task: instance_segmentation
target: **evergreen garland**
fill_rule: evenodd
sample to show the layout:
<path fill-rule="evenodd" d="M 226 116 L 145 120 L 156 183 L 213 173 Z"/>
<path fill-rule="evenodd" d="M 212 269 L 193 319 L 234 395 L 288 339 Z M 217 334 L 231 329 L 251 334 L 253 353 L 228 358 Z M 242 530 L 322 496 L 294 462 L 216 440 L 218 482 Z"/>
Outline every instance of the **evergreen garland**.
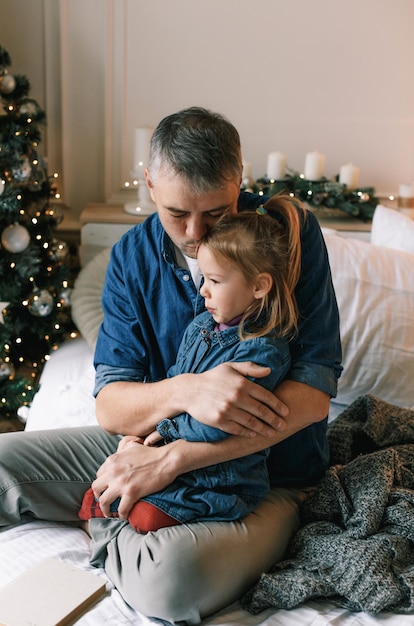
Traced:
<path fill-rule="evenodd" d="M 263 195 L 270 196 L 283 192 L 290 194 L 313 208 L 322 209 L 339 210 L 353 217 L 366 221 L 371 220 L 379 200 L 375 195 L 374 187 L 363 187 L 351 190 L 339 182 L 339 175 L 332 180 L 324 178 L 318 181 L 309 181 L 297 172 L 290 171 L 288 175 L 282 180 L 270 180 L 265 177 L 260 178 L 255 181 L 243 181 L 243 188 Z"/>

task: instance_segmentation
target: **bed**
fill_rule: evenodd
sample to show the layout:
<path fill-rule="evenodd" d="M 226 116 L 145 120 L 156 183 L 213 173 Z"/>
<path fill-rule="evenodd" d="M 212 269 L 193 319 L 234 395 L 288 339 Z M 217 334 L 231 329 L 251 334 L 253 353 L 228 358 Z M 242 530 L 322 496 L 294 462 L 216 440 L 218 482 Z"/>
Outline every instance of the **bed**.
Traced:
<path fill-rule="evenodd" d="M 374 216 L 371 243 L 345 238 L 332 231 L 324 231 L 340 313 L 344 372 L 340 381 L 339 392 L 331 407 L 330 424 L 353 402 L 366 395 L 402 408 L 414 409 L 414 225 L 414 221 L 398 212 L 380 206 Z M 94 376 L 92 361 L 94 343 L 101 318 L 100 293 L 110 250 L 103 250 L 82 269 L 72 294 L 73 317 L 81 333 L 80 337 L 61 346 L 52 356 L 43 371 L 40 389 L 25 417 L 27 430 L 95 424 L 94 401 L 91 394 Z M 33 521 L 0 530 L 0 589 L 43 558 L 51 556 L 74 564 L 105 578 L 105 572 L 89 566 L 89 537 L 81 529 L 56 523 Z M 256 614 L 244 610 L 239 602 L 204 620 L 204 625 L 235 626 L 406 626 L 414 624 L 414 613 L 397 613 L 386 611 L 374 614 L 364 611 L 353 611 L 326 599 L 311 599 L 291 609 L 267 607 Z M 138 614 L 126 604 L 108 579 L 106 596 L 75 622 L 77 626 L 128 625 L 139 626 L 164 623 Z"/>

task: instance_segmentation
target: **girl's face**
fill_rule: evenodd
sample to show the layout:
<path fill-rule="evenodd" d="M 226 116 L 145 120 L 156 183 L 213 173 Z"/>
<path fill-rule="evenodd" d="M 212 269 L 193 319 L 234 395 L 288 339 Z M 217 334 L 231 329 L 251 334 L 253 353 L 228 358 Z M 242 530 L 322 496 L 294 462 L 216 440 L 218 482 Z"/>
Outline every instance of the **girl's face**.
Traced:
<path fill-rule="evenodd" d="M 205 300 L 206 308 L 217 323 L 227 323 L 244 312 L 247 308 L 258 296 L 258 290 L 256 285 L 249 285 L 239 269 L 219 255 L 215 255 L 207 246 L 201 245 L 198 250 L 197 257 L 201 273 L 204 277 L 204 282 L 199 292 Z"/>

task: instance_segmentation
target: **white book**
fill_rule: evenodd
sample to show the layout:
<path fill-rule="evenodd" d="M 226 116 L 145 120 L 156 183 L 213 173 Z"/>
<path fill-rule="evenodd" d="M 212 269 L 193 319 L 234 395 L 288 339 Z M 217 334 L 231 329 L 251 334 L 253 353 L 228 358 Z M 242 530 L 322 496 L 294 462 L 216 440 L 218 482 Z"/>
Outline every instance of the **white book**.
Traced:
<path fill-rule="evenodd" d="M 105 594 L 106 582 L 102 577 L 80 569 L 75 566 L 53 558 L 49 558 L 42 561 L 10 583 L 0 591 L 0 626 L 64 626 L 72 623 Z"/>

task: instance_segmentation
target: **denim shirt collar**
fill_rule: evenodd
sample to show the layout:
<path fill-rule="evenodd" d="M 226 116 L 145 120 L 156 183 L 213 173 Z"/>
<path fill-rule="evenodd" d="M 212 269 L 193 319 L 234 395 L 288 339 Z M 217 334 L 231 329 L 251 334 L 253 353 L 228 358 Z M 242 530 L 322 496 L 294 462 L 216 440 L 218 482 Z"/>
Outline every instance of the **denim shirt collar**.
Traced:
<path fill-rule="evenodd" d="M 216 323 L 214 319 L 208 311 L 198 316 L 198 318 L 194 320 L 194 324 L 203 335 L 209 336 L 210 340 L 219 344 L 224 347 L 231 345 L 240 341 L 238 334 L 238 325 L 222 330 L 215 330 Z"/>

